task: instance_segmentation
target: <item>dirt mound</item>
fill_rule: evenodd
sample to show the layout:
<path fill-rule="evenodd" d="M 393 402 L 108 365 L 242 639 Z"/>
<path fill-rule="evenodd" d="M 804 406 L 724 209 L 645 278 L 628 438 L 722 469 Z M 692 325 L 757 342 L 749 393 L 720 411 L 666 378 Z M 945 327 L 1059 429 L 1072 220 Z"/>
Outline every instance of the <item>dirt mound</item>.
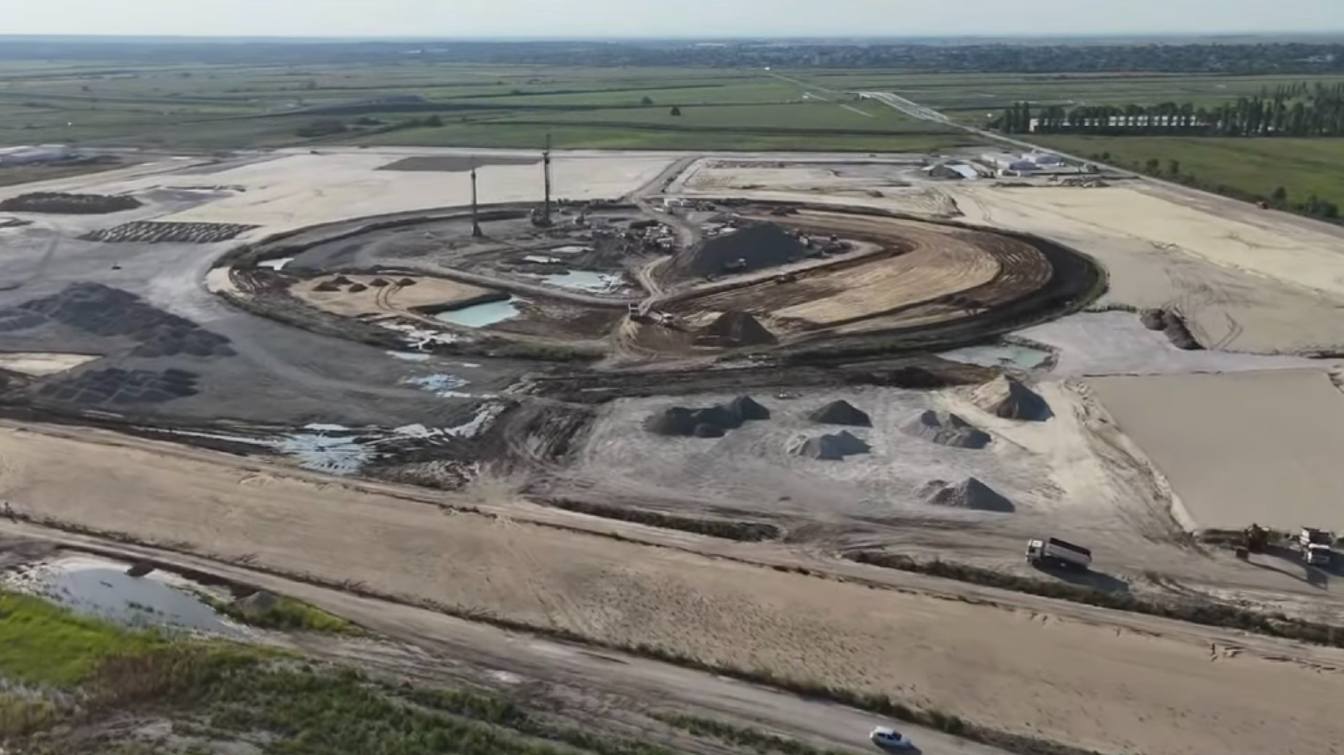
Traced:
<path fill-rule="evenodd" d="M 995 491 L 973 476 L 953 486 L 943 481 L 935 481 L 925 488 L 929 491 L 927 499 L 930 504 L 941 506 L 988 512 L 1011 513 L 1015 511 L 1015 505 L 1008 499 Z"/>
<path fill-rule="evenodd" d="M 732 347 L 776 344 L 779 340 L 754 317 L 746 312 L 730 311 L 722 314 L 709 325 L 700 331 L 696 339 L 696 344 L 723 347 Z"/>
<path fill-rule="evenodd" d="M 749 396 L 745 395 L 734 398 L 725 406 L 744 421 L 759 420 L 768 420 L 771 416 L 769 409 L 760 404 Z"/>
<path fill-rule="evenodd" d="M 52 192 L 36 192 L 19 195 L 0 202 L 0 211 L 64 214 L 104 214 L 138 208 L 143 204 L 132 196 L 116 196 L 89 194 L 75 194 Z"/>
<path fill-rule="evenodd" d="M 756 223 L 742 228 L 732 233 L 709 239 L 691 251 L 679 267 L 686 273 L 697 276 L 720 275 L 726 273 L 743 273 L 790 263 L 803 259 L 807 251 L 800 241 L 778 225 L 771 223 Z"/>
<path fill-rule="evenodd" d="M 1140 319 L 1143 325 L 1150 330 L 1162 330 L 1173 345 L 1180 349 L 1187 350 L 1200 350 L 1204 348 L 1193 335 L 1180 314 L 1170 309 L 1152 309 L 1141 312 Z"/>
<path fill-rule="evenodd" d="M 836 400 L 814 411 L 808 415 L 809 419 L 820 423 L 846 425 L 864 427 L 872 427 L 872 421 L 868 414 L 844 400 Z"/>
<path fill-rule="evenodd" d="M 184 353 L 196 356 L 229 356 L 234 354 L 227 338 L 203 329 L 191 321 L 155 308 L 129 292 L 94 283 L 77 283 L 68 286 L 57 294 L 29 301 L 15 309 L 43 320 L 49 319 L 101 336 L 126 336 L 140 343 L 132 354 L 145 357 L 168 356 Z M 41 324 L 14 314 L 15 310 L 0 311 L 0 322 Z"/>
<path fill-rule="evenodd" d="M 799 438 L 791 450 L 793 454 L 820 460 L 843 460 L 846 455 L 865 454 L 870 451 L 870 446 L 863 440 L 845 430 L 839 433 L 823 435 L 809 438 Z"/>
<path fill-rule="evenodd" d="M 237 599 L 232 603 L 232 607 L 236 609 L 246 618 L 253 619 L 263 616 L 276 608 L 279 603 L 279 598 L 275 594 L 262 590 L 245 597 Z"/>
<path fill-rule="evenodd" d="M 740 428 L 745 421 L 769 419 L 770 411 L 748 396 L 740 396 L 725 404 L 697 409 L 682 407 L 671 407 L 646 419 L 643 425 L 647 431 L 662 435 L 674 436 L 721 437 L 729 430 Z"/>
<path fill-rule="evenodd" d="M 1045 421 L 1053 417 L 1053 412 L 1043 398 L 1016 379 L 1000 375 L 1000 377 L 976 389 L 973 395 L 973 402 L 982 409 L 1003 418 L 1033 421 Z"/>
<path fill-rule="evenodd" d="M 991 442 L 991 436 L 967 422 L 956 414 L 927 410 L 908 422 L 902 429 L 905 433 L 945 446 L 968 449 L 981 449 Z"/>
<path fill-rule="evenodd" d="M 716 425 L 705 423 L 695 425 L 693 432 L 694 437 L 703 438 L 715 438 L 725 436 L 727 431 L 722 427 Z"/>

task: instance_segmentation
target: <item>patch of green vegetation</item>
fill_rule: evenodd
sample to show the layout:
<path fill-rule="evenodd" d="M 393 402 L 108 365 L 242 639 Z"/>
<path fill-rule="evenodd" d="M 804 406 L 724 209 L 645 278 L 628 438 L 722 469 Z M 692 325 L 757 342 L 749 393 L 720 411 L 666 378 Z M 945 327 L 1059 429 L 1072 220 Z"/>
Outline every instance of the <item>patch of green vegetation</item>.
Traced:
<path fill-rule="evenodd" d="M 1183 137 L 1032 135 L 1033 142 L 1086 158 L 1094 156 L 1101 161 L 1250 201 L 1264 201 L 1288 209 L 1306 205 L 1312 196 L 1344 207 L 1344 138 L 1301 138 Z M 1283 190 L 1280 198 L 1275 197 L 1281 186 Z"/>
<path fill-rule="evenodd" d="M 64 686 L 76 685 L 86 679 L 103 659 L 117 655 L 144 652 L 164 646 L 165 640 L 156 633 L 126 631 L 106 622 L 77 616 L 42 599 L 0 590 L 0 676 L 30 683 Z"/>
<path fill-rule="evenodd" d="M 202 593 L 201 598 L 219 612 L 241 623 L 262 628 L 290 631 L 309 631 L 333 633 L 358 633 L 358 628 L 348 621 L 302 601 L 284 596 L 275 596 L 272 603 L 263 609 L 248 610 L 234 602 L 225 601 Z"/>

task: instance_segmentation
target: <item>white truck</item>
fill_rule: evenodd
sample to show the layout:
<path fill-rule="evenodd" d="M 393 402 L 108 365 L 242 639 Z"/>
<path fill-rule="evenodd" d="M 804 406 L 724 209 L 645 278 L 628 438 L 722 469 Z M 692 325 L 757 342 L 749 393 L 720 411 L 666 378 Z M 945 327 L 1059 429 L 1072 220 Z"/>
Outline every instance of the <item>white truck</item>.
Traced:
<path fill-rule="evenodd" d="M 1033 565 L 1049 565 L 1086 570 L 1090 567 L 1092 556 L 1090 549 L 1052 537 L 1028 540 L 1025 559 Z"/>
<path fill-rule="evenodd" d="M 1303 562 L 1309 565 L 1323 567 L 1328 567 L 1331 563 L 1334 538 L 1332 533 L 1315 528 L 1303 527 L 1298 539 L 1298 544 Z"/>

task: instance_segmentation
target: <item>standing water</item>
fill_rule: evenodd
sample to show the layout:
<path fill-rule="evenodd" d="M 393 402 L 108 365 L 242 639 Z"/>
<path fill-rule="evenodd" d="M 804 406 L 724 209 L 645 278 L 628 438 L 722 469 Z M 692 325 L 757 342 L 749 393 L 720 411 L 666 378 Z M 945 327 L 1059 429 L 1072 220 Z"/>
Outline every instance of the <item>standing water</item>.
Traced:
<path fill-rule="evenodd" d="M 435 319 L 447 323 L 467 327 L 480 328 L 510 319 L 518 315 L 520 311 L 517 303 L 522 301 L 515 296 L 505 300 L 493 301 L 441 312 L 434 315 Z"/>

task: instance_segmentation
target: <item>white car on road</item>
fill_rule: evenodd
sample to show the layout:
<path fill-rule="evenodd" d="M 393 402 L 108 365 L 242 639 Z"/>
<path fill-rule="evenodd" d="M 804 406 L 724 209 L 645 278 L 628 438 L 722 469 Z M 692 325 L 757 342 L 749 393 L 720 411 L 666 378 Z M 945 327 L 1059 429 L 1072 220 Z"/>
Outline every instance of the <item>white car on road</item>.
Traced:
<path fill-rule="evenodd" d="M 873 729 L 869 737 L 871 742 L 879 748 L 888 751 L 910 751 L 915 749 L 913 741 L 907 736 L 892 728 L 879 726 Z"/>

